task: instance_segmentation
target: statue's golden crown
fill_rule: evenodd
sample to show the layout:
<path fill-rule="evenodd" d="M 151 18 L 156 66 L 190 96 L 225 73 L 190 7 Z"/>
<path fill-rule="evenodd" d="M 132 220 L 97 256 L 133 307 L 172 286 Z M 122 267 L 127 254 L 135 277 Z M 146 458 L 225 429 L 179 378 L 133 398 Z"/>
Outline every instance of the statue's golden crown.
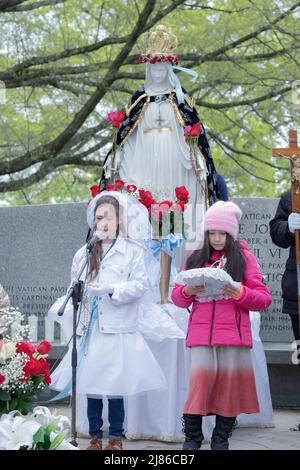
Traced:
<path fill-rule="evenodd" d="M 145 34 L 144 44 L 145 46 L 146 54 L 172 54 L 176 50 L 177 44 L 177 40 L 176 36 L 169 32 L 164 25 L 161 24 L 156 27 L 157 28 L 153 31 Z"/>

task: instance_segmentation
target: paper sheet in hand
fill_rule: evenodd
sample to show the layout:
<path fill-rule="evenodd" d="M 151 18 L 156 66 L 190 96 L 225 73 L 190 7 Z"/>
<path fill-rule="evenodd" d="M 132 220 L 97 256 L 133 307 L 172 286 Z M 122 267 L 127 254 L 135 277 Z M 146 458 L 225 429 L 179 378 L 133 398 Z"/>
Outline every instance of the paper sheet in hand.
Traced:
<path fill-rule="evenodd" d="M 230 275 L 225 271 L 223 269 L 206 267 L 207 268 L 200 268 L 192 269 L 180 272 L 175 279 L 175 283 L 180 284 L 185 284 L 192 287 L 195 286 L 204 286 L 205 291 L 197 296 L 197 300 L 201 302 L 212 300 L 225 299 L 230 297 L 223 295 L 223 288 L 229 285 L 233 287 L 239 287 L 240 283 L 234 281 Z"/>

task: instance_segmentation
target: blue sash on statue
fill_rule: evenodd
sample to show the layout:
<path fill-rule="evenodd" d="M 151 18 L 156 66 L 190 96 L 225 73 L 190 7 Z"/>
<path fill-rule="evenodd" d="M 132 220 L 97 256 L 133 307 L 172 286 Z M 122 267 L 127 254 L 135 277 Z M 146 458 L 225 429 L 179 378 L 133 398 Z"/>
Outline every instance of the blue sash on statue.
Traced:
<path fill-rule="evenodd" d="M 161 256 L 161 249 L 172 258 L 171 269 L 171 274 L 173 278 L 177 275 L 177 271 L 174 260 L 175 250 L 176 249 L 182 246 L 183 242 L 183 238 L 182 234 L 169 234 L 168 236 L 162 239 L 162 241 L 155 240 L 151 240 L 148 242 L 148 246 L 151 250 L 155 258 L 160 262 Z"/>

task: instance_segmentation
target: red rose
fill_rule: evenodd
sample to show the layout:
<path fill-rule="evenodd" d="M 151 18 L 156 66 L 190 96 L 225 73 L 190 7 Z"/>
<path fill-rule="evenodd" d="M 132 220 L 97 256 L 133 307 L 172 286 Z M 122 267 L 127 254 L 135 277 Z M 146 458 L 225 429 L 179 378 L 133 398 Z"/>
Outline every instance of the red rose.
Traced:
<path fill-rule="evenodd" d="M 5 375 L 4 377 L 0 372 L 0 385 L 4 383 L 5 379 Z"/>
<path fill-rule="evenodd" d="M 184 202 L 181 201 L 177 202 L 177 203 L 173 205 L 173 210 L 179 212 L 184 212 L 186 208 Z"/>
<path fill-rule="evenodd" d="M 37 346 L 37 351 L 42 355 L 49 354 L 47 353 L 51 350 L 52 346 L 48 341 L 44 340 Z"/>
<path fill-rule="evenodd" d="M 155 63 L 155 59 L 151 59 L 150 62 L 150 64 L 154 64 Z"/>
<path fill-rule="evenodd" d="M 159 205 L 159 207 L 163 214 L 164 213 L 169 212 L 170 208 L 173 206 L 173 202 L 166 200 L 164 201 L 162 201 Z"/>
<path fill-rule="evenodd" d="M 121 180 L 116 180 L 115 183 L 115 187 L 118 191 L 118 189 L 123 189 L 124 185 L 125 187 L 125 182 L 124 182 Z"/>
<path fill-rule="evenodd" d="M 139 190 L 140 200 L 140 202 L 148 208 L 149 207 L 151 207 L 151 205 L 155 204 L 155 201 L 151 193 L 151 192 L 143 190 Z"/>
<path fill-rule="evenodd" d="M 153 196 L 147 196 L 145 197 L 140 199 L 139 201 L 148 208 L 150 208 L 154 203 L 155 205 L 155 200 L 151 197 Z"/>
<path fill-rule="evenodd" d="M 16 352 L 19 353 L 24 353 L 28 355 L 28 356 L 32 356 L 32 354 L 36 352 L 36 348 L 32 343 L 28 342 L 20 342 L 16 344 Z"/>
<path fill-rule="evenodd" d="M 49 372 L 46 372 L 44 378 L 44 380 L 48 386 L 49 385 L 51 384 L 51 377 Z"/>
<path fill-rule="evenodd" d="M 115 191 L 116 189 L 115 185 L 107 185 L 105 189 L 108 191 Z"/>
<path fill-rule="evenodd" d="M 176 196 L 178 200 L 183 202 L 186 203 L 189 201 L 189 193 L 185 186 L 180 186 L 182 187 L 177 187 L 175 190 Z"/>
<path fill-rule="evenodd" d="M 128 193 L 132 193 L 136 191 L 137 189 L 138 188 L 134 185 L 127 185 L 127 191 Z"/>
<path fill-rule="evenodd" d="M 191 136 L 195 137 L 199 136 L 201 130 L 201 126 L 200 123 L 197 123 L 193 125 L 191 129 L 190 134 Z"/>
<path fill-rule="evenodd" d="M 94 185 L 90 187 L 90 190 L 92 194 L 92 198 L 93 198 L 100 193 L 100 189 L 98 185 Z"/>
<path fill-rule="evenodd" d="M 126 116 L 124 112 L 121 112 L 117 111 L 115 112 L 109 112 L 106 117 L 107 120 L 113 124 L 111 125 L 115 128 L 118 128 L 123 120 L 124 120 Z"/>

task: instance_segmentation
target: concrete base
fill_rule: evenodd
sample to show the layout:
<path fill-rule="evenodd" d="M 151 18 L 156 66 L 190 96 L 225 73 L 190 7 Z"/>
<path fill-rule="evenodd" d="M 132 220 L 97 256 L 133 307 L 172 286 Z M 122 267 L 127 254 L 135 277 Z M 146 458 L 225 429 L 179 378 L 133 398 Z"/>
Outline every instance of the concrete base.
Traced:
<path fill-rule="evenodd" d="M 268 364 L 268 370 L 272 402 L 274 407 L 291 407 L 300 409 L 300 365 Z"/>

